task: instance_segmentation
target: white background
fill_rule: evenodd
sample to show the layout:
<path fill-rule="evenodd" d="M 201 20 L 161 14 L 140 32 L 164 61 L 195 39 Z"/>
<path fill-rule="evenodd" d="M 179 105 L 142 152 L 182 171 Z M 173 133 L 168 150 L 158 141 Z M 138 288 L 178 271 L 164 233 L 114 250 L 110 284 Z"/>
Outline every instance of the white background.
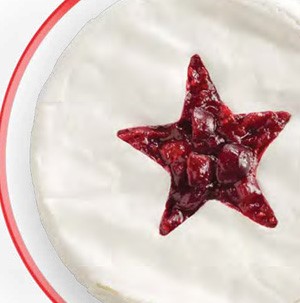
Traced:
<path fill-rule="evenodd" d="M 14 68 L 23 51 L 31 38 L 42 23 L 49 15 L 62 1 L 60 0 L 28 0 L 24 1 L 16 0 L 0 0 L 0 35 L 1 39 L 0 46 L 0 104 L 2 102 L 7 85 Z M 28 302 L 33 303 L 46 303 L 50 302 L 32 279 L 19 257 L 13 245 L 6 228 L 2 214 L 0 214 L 0 303 Z"/>

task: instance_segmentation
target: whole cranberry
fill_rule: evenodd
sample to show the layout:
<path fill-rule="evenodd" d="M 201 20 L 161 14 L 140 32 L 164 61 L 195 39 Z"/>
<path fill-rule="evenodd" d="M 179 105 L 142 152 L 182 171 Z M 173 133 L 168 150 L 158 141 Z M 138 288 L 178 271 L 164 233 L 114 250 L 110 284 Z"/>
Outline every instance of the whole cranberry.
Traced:
<path fill-rule="evenodd" d="M 236 182 L 247 175 L 250 170 L 252 165 L 255 161 L 255 156 L 251 150 L 241 145 L 233 144 L 226 144 L 223 148 L 218 157 L 216 174 L 219 182 L 225 184 L 231 184 Z"/>

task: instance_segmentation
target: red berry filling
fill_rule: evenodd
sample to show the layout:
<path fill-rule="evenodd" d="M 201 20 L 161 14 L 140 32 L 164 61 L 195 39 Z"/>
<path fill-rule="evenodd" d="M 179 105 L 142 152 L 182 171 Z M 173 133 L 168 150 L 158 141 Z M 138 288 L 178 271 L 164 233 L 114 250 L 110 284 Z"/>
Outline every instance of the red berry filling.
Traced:
<path fill-rule="evenodd" d="M 200 155 L 194 152 L 191 152 L 187 161 L 187 173 L 189 186 L 194 187 L 201 187 L 204 191 L 209 185 L 213 179 L 213 171 L 212 173 L 213 160 L 210 156 L 204 155 Z"/>
<path fill-rule="evenodd" d="M 185 102 L 181 118 L 178 122 L 162 126 L 148 127 L 140 127 L 122 130 L 118 132 L 118 137 L 131 145 L 151 158 L 167 170 L 171 177 L 171 186 L 169 196 L 160 226 L 160 232 L 163 236 L 168 234 L 190 217 L 209 200 L 216 199 L 240 212 L 252 220 L 267 227 L 274 227 L 278 224 L 274 213 L 260 190 L 256 177 L 256 170 L 263 153 L 270 143 L 278 136 L 290 119 L 290 114 L 286 112 L 266 112 L 234 115 L 229 108 L 222 102 L 215 87 L 210 78 L 209 74 L 198 55 L 193 55 L 188 69 L 187 92 Z"/>

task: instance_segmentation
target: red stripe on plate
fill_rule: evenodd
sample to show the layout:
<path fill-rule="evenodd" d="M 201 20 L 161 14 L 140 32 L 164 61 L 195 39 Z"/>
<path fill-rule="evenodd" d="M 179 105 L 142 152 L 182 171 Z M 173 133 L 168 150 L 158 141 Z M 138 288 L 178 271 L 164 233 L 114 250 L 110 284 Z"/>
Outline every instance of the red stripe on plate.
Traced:
<path fill-rule="evenodd" d="M 0 201 L 6 224 L 13 242 L 20 256 L 26 267 L 36 282 L 53 303 L 66 303 L 63 299 L 48 282 L 39 269 L 32 258 L 23 240 L 17 225 L 12 209 L 9 196 L 7 184 L 6 165 L 6 146 L 8 125 L 12 107 L 20 82 L 31 59 L 44 39 L 51 30 L 64 15 L 81 0 L 65 0 L 47 19 L 38 30 L 29 43 L 22 55 L 13 73 L 6 91 L 0 115 L 0 197 Z"/>

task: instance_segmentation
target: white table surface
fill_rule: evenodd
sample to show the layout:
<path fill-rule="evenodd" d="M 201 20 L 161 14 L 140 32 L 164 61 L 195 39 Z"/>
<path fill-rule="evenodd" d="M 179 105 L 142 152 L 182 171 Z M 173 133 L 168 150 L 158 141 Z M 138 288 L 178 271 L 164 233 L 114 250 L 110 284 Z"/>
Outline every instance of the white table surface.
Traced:
<path fill-rule="evenodd" d="M 3 97 L 11 75 L 16 64 L 22 52 L 33 35 L 42 23 L 48 16 L 63 0 L 28 0 L 24 1 L 16 0 L 0 0 L 0 35 L 1 39 L 0 46 L 0 104 L 2 104 Z M 0 217 L 0 303 L 18 303 L 22 302 L 39 303 L 43 303 L 50 302 L 32 279 L 19 257 L 14 247 L 10 238 L 1 212 Z"/>

